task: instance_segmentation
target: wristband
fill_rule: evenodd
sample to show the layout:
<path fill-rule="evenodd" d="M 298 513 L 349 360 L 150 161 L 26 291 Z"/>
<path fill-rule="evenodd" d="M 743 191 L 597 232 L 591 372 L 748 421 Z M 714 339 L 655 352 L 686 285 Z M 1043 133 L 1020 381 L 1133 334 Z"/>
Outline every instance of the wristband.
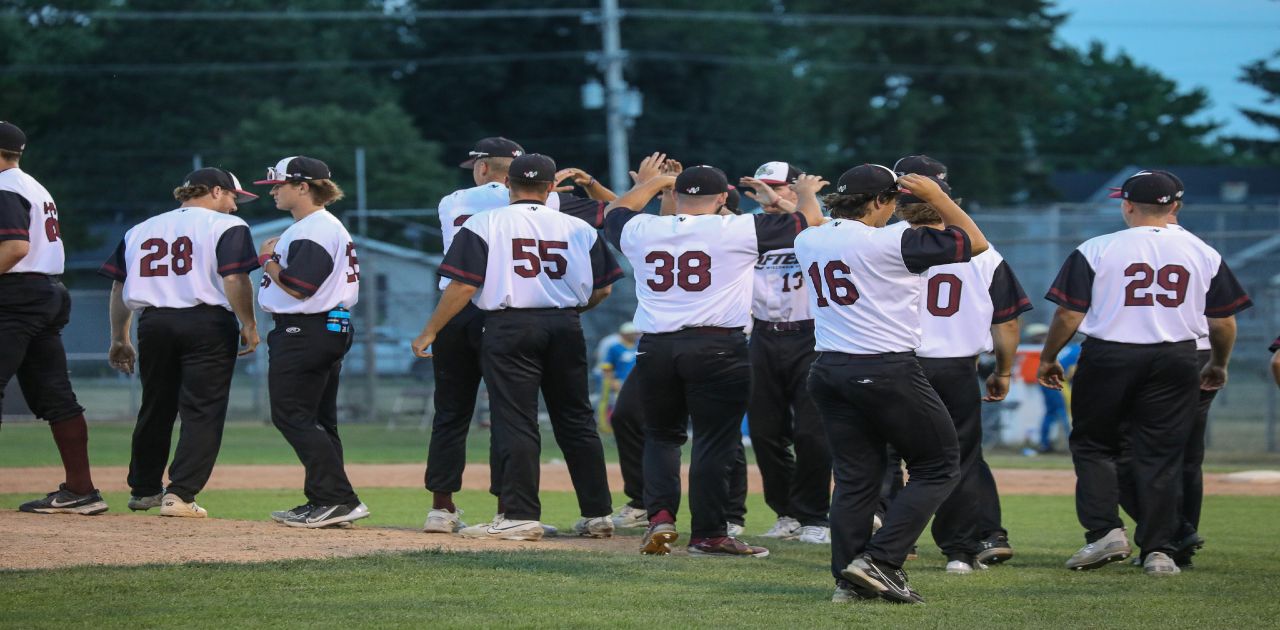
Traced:
<path fill-rule="evenodd" d="M 1011 377 L 1011 373 L 1003 374 L 998 374 L 998 373 L 994 376 L 1006 378 Z"/>
<path fill-rule="evenodd" d="M 272 261 L 279 262 L 279 258 L 278 254 L 271 253 L 269 254 L 263 254 L 259 256 L 258 261 L 260 266 L 265 266 L 268 262 Z"/>

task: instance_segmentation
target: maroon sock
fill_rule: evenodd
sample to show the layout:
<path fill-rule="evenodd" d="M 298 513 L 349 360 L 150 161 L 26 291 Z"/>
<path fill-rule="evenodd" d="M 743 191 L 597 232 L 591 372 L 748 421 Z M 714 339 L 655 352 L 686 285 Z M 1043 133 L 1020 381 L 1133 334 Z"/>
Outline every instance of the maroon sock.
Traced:
<path fill-rule="evenodd" d="M 51 423 L 50 427 L 64 466 L 66 478 L 65 485 L 68 491 L 78 494 L 90 494 L 95 488 L 91 477 L 88 453 L 88 432 L 85 417 L 81 414 L 69 419 Z"/>
<path fill-rule="evenodd" d="M 432 510 L 446 510 L 453 513 L 457 513 L 457 509 L 452 499 L 452 493 L 448 492 L 434 492 L 433 497 Z"/>
<path fill-rule="evenodd" d="M 651 525 L 659 523 L 675 523 L 674 517 L 667 509 L 662 509 L 649 519 Z"/>

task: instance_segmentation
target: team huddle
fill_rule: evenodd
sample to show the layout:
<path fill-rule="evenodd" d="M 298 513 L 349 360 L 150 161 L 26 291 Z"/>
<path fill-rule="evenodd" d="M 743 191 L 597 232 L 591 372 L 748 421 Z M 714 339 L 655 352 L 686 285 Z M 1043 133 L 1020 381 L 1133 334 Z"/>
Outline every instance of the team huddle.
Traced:
<path fill-rule="evenodd" d="M 618 196 L 581 169 L 565 169 L 505 138 L 485 138 L 460 166 L 471 169 L 476 187 L 456 191 L 438 205 L 445 246 L 438 303 L 412 347 L 416 356 L 433 359 L 435 411 L 424 482 L 432 500 L 423 531 L 479 538 L 538 540 L 555 530 L 541 522 L 539 392 L 572 480 L 581 514 L 571 533 L 604 539 L 624 527 L 644 527 L 640 553 L 667 556 L 680 538 L 682 448 L 689 439 L 687 554 L 758 559 L 771 551 L 743 540 L 747 467 L 739 426 L 746 415 L 774 526 L 761 537 L 831 545 L 835 601 L 923 602 L 902 569 L 929 521 L 949 573 L 966 574 L 1014 556 L 1000 518 L 998 490 L 982 452 L 981 402 L 1002 400 L 1008 392 L 1022 314 L 1033 307 L 1013 271 L 951 194 L 946 165 L 922 155 L 850 168 L 832 185 L 785 162 L 769 162 L 733 186 L 723 171 L 651 154 L 632 172 L 633 188 Z M 342 362 L 354 335 L 349 312 L 359 299 L 359 265 L 353 239 L 326 207 L 343 196 L 323 161 L 298 155 L 278 161 L 260 182 L 296 223 L 257 249 L 236 207 L 255 198 L 231 172 L 209 167 L 190 173 L 173 193 L 181 206 L 129 229 L 100 273 L 112 280 L 110 365 L 142 377 L 142 395 L 129 470 L 130 508 L 179 517 L 206 517 L 195 498 L 209 479 L 219 449 L 236 358 L 259 345 L 249 272 L 264 268 L 256 302 L 276 323 L 268 335 L 270 416 L 305 468 L 304 504 L 270 515 L 292 527 L 344 527 L 370 514 L 345 474 L 336 403 Z M 1119 509 L 1136 520 L 1137 561 L 1148 575 L 1175 575 L 1199 548 L 1200 476 L 1208 402 L 1225 385 L 1237 314 L 1252 303 L 1218 253 L 1177 224 L 1183 184 L 1173 173 L 1141 170 L 1116 191 L 1128 229 L 1091 239 L 1071 253 L 1045 298 L 1057 305 L 1039 366 L 1040 383 L 1059 389 L 1067 377 L 1055 357 L 1078 331 L 1086 337 L 1074 380 L 1071 449 L 1077 475 L 1076 506 L 1087 544 L 1066 562 L 1067 569 L 1092 569 L 1133 556 Z M 34 413 L 51 424 L 67 477 L 56 492 L 20 506 L 24 512 L 98 514 L 108 509 L 90 478 L 85 419 L 69 383 L 60 335 L 69 313 L 56 208 L 47 191 L 17 166 L 27 140 L 15 125 L 0 122 L 0 325 L 20 346 L 0 361 L 0 387 L 15 373 Z M 614 512 L 602 443 L 588 393 L 588 361 L 580 314 L 600 304 L 624 275 L 614 252 L 626 257 L 635 277 L 636 366 L 623 384 L 613 416 L 627 504 Z M 467 527 L 452 495 L 461 490 L 468 434 L 481 381 L 490 397 L 492 521 Z M 981 390 L 976 358 L 993 352 L 996 366 Z M 741 214 L 740 193 L 760 203 L 763 213 Z M 168 458 L 173 423 L 183 420 L 172 464 Z M 138 312 L 137 350 L 129 337 L 133 313 Z M 660 196 L 659 214 L 643 211 Z"/>

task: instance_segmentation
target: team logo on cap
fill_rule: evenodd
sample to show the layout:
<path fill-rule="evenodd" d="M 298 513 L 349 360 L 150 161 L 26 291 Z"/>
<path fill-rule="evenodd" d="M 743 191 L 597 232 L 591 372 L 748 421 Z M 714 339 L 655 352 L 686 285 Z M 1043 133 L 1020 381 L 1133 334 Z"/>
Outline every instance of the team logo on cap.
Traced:
<path fill-rule="evenodd" d="M 519 150 L 514 150 L 512 151 L 513 157 L 518 157 L 522 155 L 523 155 L 523 151 Z"/>
<path fill-rule="evenodd" d="M 526 171 L 523 173 L 526 178 L 533 178 L 537 176 L 538 175 L 538 171 Z"/>
<path fill-rule="evenodd" d="M 700 191 L 700 187 L 696 186 L 692 187 L 689 187 L 686 191 L 687 194 L 696 194 Z"/>
<path fill-rule="evenodd" d="M 763 165 L 756 171 L 755 176 L 757 179 L 774 174 L 770 164 L 765 164 L 767 165 Z"/>
<path fill-rule="evenodd" d="M 846 189 L 846 185 L 839 185 L 837 188 L 837 192 L 844 192 Z"/>

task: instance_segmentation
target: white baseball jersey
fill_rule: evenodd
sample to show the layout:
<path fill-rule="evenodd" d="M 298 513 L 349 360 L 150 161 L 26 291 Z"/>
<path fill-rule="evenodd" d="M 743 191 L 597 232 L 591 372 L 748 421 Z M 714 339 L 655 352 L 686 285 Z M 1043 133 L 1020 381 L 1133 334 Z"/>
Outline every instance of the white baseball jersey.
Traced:
<path fill-rule="evenodd" d="M 752 281 L 753 268 L 761 253 L 792 247 L 797 234 L 807 226 L 801 214 L 709 215 L 685 215 L 661 216 L 639 213 L 623 208 L 615 208 L 605 219 L 605 237 L 630 260 L 636 275 L 637 310 L 633 322 L 642 333 L 665 333 L 693 327 L 743 328 L 749 322 L 753 286 Z"/>
<path fill-rule="evenodd" d="M 941 231 L 931 228 L 876 228 L 855 220 L 836 219 L 804 232 L 796 239 L 795 250 L 809 282 L 810 305 L 815 321 L 816 350 L 860 355 L 914 351 L 921 343 L 920 314 L 921 275 L 933 266 L 969 261 L 972 248 L 967 234 L 954 226 Z"/>
<path fill-rule="evenodd" d="M 324 314 L 341 305 L 349 309 L 359 301 L 359 263 L 353 240 L 342 223 L 327 210 L 322 209 L 291 225 L 281 236 L 274 249 L 283 268 L 279 275 L 282 283 L 306 297 L 300 300 L 291 296 L 273 283 L 268 275 L 264 274 L 258 300 L 263 310 L 270 313 L 291 314 Z"/>
<path fill-rule="evenodd" d="M 123 284 L 122 298 L 132 311 L 148 307 L 187 308 L 205 304 L 231 309 L 221 278 L 229 275 L 248 273 L 259 267 L 257 256 L 248 225 L 238 217 L 199 207 L 183 207 L 150 218 L 127 231 L 112 257 L 101 266 L 99 273 Z"/>
<path fill-rule="evenodd" d="M 47 190 L 37 181 L 18 167 L 0 171 L 0 240 L 24 240 L 29 242 L 29 253 L 6 273 L 38 273 L 50 275 L 63 274 L 65 257 L 56 205 Z"/>
<path fill-rule="evenodd" d="M 1211 350 L 1211 344 L 1207 335 L 1197 338 L 1196 343 L 1197 350 Z M 1198 240 L 1202 240 L 1178 224 L 1168 224 L 1169 229 L 1183 232 Z M 1207 321 L 1205 325 L 1207 331 Z"/>
<path fill-rule="evenodd" d="M 513 308 L 576 308 L 587 304 L 593 290 L 608 286 L 622 277 L 623 272 L 595 229 L 583 221 L 530 200 L 479 213 L 466 220 L 456 235 L 440 267 L 441 276 L 480 288 L 471 300 L 479 309 L 491 311 Z"/>
<path fill-rule="evenodd" d="M 965 262 L 930 267 L 924 275 L 924 295 L 920 307 L 921 343 L 916 352 L 918 356 L 929 358 L 954 358 L 975 356 L 994 349 L 990 326 L 1015 319 L 1022 313 L 1031 310 L 1031 303 L 1008 264 L 993 247 Z"/>
<path fill-rule="evenodd" d="M 757 319 L 770 322 L 795 322 L 811 319 L 804 275 L 793 248 L 784 248 L 760 254 L 756 260 L 753 282 L 752 316 Z"/>
<path fill-rule="evenodd" d="M 1142 226 L 1093 238 L 1080 245 L 1065 261 L 1046 298 L 1065 308 L 1086 314 L 1079 331 L 1087 336 L 1114 342 L 1140 344 L 1190 341 L 1209 335 L 1206 317 L 1228 317 L 1252 305 L 1251 300 L 1217 252 L 1184 230 Z"/>
<path fill-rule="evenodd" d="M 472 215 L 485 211 L 509 206 L 511 202 L 508 188 L 500 183 L 490 183 L 456 191 L 445 197 L 437 204 L 443 239 L 443 252 L 448 252 L 454 238 L 460 228 Z M 604 202 L 577 197 L 566 193 L 551 194 L 544 205 L 550 209 L 560 211 L 588 222 L 595 228 L 599 228 L 603 219 Z M 442 292 L 450 281 L 448 277 L 440 277 L 439 288 Z"/>

